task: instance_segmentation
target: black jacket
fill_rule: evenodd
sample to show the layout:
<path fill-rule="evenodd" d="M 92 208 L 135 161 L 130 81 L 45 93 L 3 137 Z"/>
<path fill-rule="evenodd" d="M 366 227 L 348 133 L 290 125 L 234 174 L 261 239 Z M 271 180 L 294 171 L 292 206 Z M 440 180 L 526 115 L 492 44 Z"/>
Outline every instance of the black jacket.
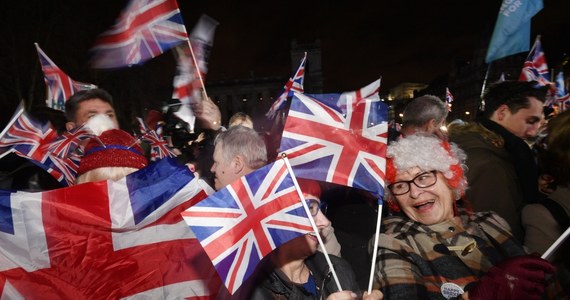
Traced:
<path fill-rule="evenodd" d="M 324 256 L 320 251 L 315 254 L 304 261 L 314 277 L 320 297 L 316 298 L 308 292 L 300 285 L 290 282 L 283 273 L 276 269 L 270 264 L 266 267 L 263 275 L 260 279 L 259 283 L 254 289 L 249 299 L 255 300 L 278 299 L 326 299 L 330 294 L 338 291 L 335 281 Z M 357 293 L 359 290 L 353 270 L 350 266 L 344 259 L 331 255 L 329 255 L 335 271 L 338 277 L 341 286 L 343 290 L 350 290 Z"/>

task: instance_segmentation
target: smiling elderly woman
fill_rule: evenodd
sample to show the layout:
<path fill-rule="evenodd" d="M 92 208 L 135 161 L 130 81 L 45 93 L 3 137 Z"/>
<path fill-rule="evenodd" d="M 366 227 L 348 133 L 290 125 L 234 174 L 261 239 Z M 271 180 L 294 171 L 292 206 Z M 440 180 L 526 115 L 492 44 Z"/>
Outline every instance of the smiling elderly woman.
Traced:
<path fill-rule="evenodd" d="M 377 270 L 375 277 L 375 288 L 380 288 L 387 299 L 448 299 L 452 298 L 475 299 L 539 299 L 544 291 L 545 273 L 553 273 L 553 268 L 548 262 L 532 255 L 527 255 L 512 235 L 506 222 L 493 212 L 472 213 L 463 208 L 461 199 L 467 186 L 462 165 L 467 156 L 458 147 L 432 136 L 412 135 L 392 143 L 387 149 L 387 204 L 394 214 L 383 221 L 384 233 L 380 235 Z"/>

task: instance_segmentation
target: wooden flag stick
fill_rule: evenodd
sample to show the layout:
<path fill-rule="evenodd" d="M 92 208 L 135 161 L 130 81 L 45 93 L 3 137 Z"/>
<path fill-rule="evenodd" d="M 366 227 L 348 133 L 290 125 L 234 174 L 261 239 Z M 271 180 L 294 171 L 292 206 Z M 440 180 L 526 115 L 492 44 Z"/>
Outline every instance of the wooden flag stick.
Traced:
<path fill-rule="evenodd" d="M 203 79 L 201 75 L 201 72 L 193 51 L 193 49 L 189 38 L 188 40 L 188 44 L 192 58 L 195 68 L 197 72 L 198 77 L 201 84 L 203 93 L 206 98 L 208 98 L 207 91 L 206 93 L 205 85 Z"/>

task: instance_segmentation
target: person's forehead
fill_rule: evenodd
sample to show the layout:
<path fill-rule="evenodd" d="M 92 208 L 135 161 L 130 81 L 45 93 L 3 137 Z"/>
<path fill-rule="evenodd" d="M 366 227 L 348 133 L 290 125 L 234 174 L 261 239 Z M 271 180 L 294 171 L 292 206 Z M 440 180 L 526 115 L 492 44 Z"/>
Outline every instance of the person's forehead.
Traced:
<path fill-rule="evenodd" d="M 113 111 L 113 108 L 110 103 L 104 101 L 98 98 L 92 98 L 94 99 L 90 99 L 80 102 L 79 105 L 79 110 L 88 110 L 99 109 L 103 109 L 107 111 Z"/>
<path fill-rule="evenodd" d="M 417 175 L 422 172 L 424 171 L 418 167 L 413 167 L 403 171 L 398 171 L 396 175 L 396 180 L 406 180 L 414 178 Z"/>

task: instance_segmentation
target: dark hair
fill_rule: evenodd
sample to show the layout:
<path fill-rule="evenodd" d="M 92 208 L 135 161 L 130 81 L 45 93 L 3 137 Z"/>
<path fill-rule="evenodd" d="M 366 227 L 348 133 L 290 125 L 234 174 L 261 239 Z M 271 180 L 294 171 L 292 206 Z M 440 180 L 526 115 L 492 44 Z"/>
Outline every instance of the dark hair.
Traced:
<path fill-rule="evenodd" d="M 35 107 L 30 110 L 30 115 L 35 119 L 39 121 L 44 124 L 49 122 L 53 128 L 57 131 L 58 134 L 61 134 L 66 131 L 65 125 L 66 123 L 66 118 L 64 112 L 49 107 L 43 106 L 38 106 L 40 107 Z"/>
<path fill-rule="evenodd" d="M 482 98 L 485 102 L 485 109 L 482 115 L 486 118 L 490 118 L 495 111 L 503 104 L 507 105 L 512 114 L 523 108 L 530 108 L 530 102 L 528 97 L 534 97 L 545 103 L 548 86 L 541 86 L 535 81 L 526 82 L 522 81 L 504 81 L 502 82 L 494 83 L 487 88 Z"/>
<path fill-rule="evenodd" d="M 94 88 L 96 89 L 85 90 L 79 91 L 72 95 L 65 103 L 65 114 L 68 121 L 75 122 L 75 115 L 79 106 L 81 102 L 93 99 L 99 99 L 110 104 L 113 107 L 113 103 L 112 96 L 108 92 L 100 88 Z"/>
<path fill-rule="evenodd" d="M 546 169 L 554 178 L 558 185 L 566 186 L 570 186 L 570 110 L 568 110 L 551 119 L 548 124 L 547 150 L 543 154 L 542 158 Z"/>

